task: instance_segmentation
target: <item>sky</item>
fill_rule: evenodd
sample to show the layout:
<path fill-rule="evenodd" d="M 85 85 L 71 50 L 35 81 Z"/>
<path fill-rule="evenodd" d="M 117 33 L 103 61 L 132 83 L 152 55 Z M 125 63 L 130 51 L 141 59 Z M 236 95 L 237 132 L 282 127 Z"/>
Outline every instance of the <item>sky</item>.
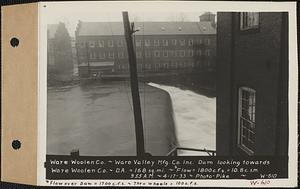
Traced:
<path fill-rule="evenodd" d="M 75 35 L 75 31 L 79 20 L 87 22 L 105 22 L 122 21 L 122 11 L 128 11 L 130 21 L 133 22 L 160 21 L 199 21 L 199 16 L 208 10 L 201 9 L 187 9 L 192 6 L 190 5 L 185 8 L 180 8 L 180 6 L 176 6 L 172 7 L 168 4 L 164 5 L 160 3 L 161 4 L 154 4 L 153 6 L 146 3 L 142 4 L 140 3 L 136 5 L 131 3 L 127 4 L 122 3 L 116 4 L 114 2 L 110 2 L 110 4 L 104 3 L 95 2 L 91 3 L 91 2 L 86 4 L 80 3 L 76 3 L 71 5 L 67 3 L 46 3 L 42 8 L 47 24 L 56 24 L 60 22 L 65 23 L 70 35 L 73 36 Z M 215 13 L 215 11 L 209 11 Z"/>

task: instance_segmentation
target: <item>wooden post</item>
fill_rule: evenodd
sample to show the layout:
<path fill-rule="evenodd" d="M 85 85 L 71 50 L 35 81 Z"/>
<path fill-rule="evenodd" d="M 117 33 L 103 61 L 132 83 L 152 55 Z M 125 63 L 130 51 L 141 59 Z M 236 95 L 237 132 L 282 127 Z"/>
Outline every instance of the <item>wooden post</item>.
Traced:
<path fill-rule="evenodd" d="M 136 140 L 136 144 L 137 156 L 143 156 L 145 155 L 144 142 L 143 125 L 141 111 L 139 92 L 137 73 L 136 60 L 136 58 L 133 46 L 132 34 L 134 33 L 131 28 L 128 16 L 128 12 L 123 12 L 123 18 L 125 37 L 127 45 L 128 55 L 129 59 L 130 75 L 131 86 L 134 115 L 135 124 Z"/>

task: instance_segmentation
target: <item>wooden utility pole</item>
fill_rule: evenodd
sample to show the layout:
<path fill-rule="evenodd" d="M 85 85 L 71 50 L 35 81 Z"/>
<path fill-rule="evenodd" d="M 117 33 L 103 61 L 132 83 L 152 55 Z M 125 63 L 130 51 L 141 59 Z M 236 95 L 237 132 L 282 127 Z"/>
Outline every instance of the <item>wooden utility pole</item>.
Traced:
<path fill-rule="evenodd" d="M 136 144 L 137 156 L 144 156 L 145 154 L 144 141 L 143 126 L 141 110 L 139 92 L 137 73 L 136 58 L 133 46 L 132 34 L 136 31 L 133 31 L 133 27 L 131 28 L 128 15 L 128 12 L 123 12 L 123 21 L 124 25 L 125 37 L 127 45 L 128 55 L 129 59 L 130 75 L 131 86 L 134 115 L 135 124 L 136 140 Z"/>

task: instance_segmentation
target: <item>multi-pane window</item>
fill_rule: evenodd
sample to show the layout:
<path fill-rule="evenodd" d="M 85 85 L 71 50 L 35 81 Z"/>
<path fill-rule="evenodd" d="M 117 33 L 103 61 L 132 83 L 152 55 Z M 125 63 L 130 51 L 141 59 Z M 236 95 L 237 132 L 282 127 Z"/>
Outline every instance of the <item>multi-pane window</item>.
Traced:
<path fill-rule="evenodd" d="M 124 58 L 124 52 L 122 51 L 120 52 L 118 52 L 118 57 L 120 58 Z"/>
<path fill-rule="evenodd" d="M 105 53 L 104 52 L 100 52 L 99 55 L 99 59 L 105 59 Z"/>
<path fill-rule="evenodd" d="M 175 56 L 175 54 L 174 50 L 169 50 L 168 55 L 168 56 L 173 57 Z"/>
<path fill-rule="evenodd" d="M 163 40 L 163 46 L 168 46 L 168 40 Z"/>
<path fill-rule="evenodd" d="M 210 56 L 210 50 L 208 48 L 206 51 L 206 56 Z"/>
<path fill-rule="evenodd" d="M 113 59 L 114 57 L 114 52 L 109 52 L 108 54 L 108 58 Z"/>
<path fill-rule="evenodd" d="M 108 40 L 108 45 L 109 47 L 113 47 L 113 40 Z"/>
<path fill-rule="evenodd" d="M 206 45 L 210 45 L 210 39 L 208 39 L 210 38 L 206 39 Z"/>
<path fill-rule="evenodd" d="M 175 47 L 177 43 L 177 41 L 178 40 L 174 39 L 173 38 L 172 43 Z"/>
<path fill-rule="evenodd" d="M 154 46 L 159 46 L 159 40 L 154 40 Z"/>
<path fill-rule="evenodd" d="M 170 67 L 170 66 L 167 62 L 165 65 L 167 69 Z"/>
<path fill-rule="evenodd" d="M 202 56 L 202 51 L 200 50 L 197 51 L 198 56 Z"/>
<path fill-rule="evenodd" d="M 190 39 L 188 42 L 189 46 L 192 46 L 193 44 L 193 39 Z"/>
<path fill-rule="evenodd" d="M 79 44 L 81 48 L 84 48 L 85 47 L 85 43 L 84 42 L 80 42 Z"/>
<path fill-rule="evenodd" d="M 183 39 L 181 40 L 180 41 L 180 45 L 183 46 L 185 45 L 185 40 Z"/>
<path fill-rule="evenodd" d="M 194 66 L 194 62 L 191 62 L 191 66 L 193 69 Z"/>
<path fill-rule="evenodd" d="M 145 42 L 145 46 L 149 47 L 150 46 L 151 46 L 150 40 L 148 39 L 146 39 Z"/>
<path fill-rule="evenodd" d="M 185 55 L 185 51 L 184 50 L 180 50 L 180 57 L 184 57 Z"/>
<path fill-rule="evenodd" d="M 168 51 L 163 51 L 163 55 L 164 57 L 168 57 Z"/>
<path fill-rule="evenodd" d="M 121 39 L 117 41 L 117 45 L 118 47 L 122 47 L 123 45 L 123 39 L 122 41 Z"/>
<path fill-rule="evenodd" d="M 160 52 L 158 51 L 154 51 L 154 56 L 156 57 L 160 57 Z"/>
<path fill-rule="evenodd" d="M 174 64 L 173 62 L 173 67 L 176 68 L 177 68 L 177 62 L 175 62 Z"/>
<path fill-rule="evenodd" d="M 95 46 L 95 41 L 89 41 L 89 47 L 94 48 Z"/>
<path fill-rule="evenodd" d="M 240 29 L 243 30 L 254 29 L 259 27 L 259 13 L 257 12 L 241 12 L 240 15 Z"/>
<path fill-rule="evenodd" d="M 136 40 L 136 45 L 137 47 L 141 47 L 142 45 L 142 44 L 141 40 Z"/>
<path fill-rule="evenodd" d="M 100 47 L 104 47 L 104 42 L 105 41 L 101 40 L 99 41 L 98 42 L 98 46 Z"/>
<path fill-rule="evenodd" d="M 193 50 L 189 50 L 188 52 L 188 56 L 191 57 L 193 56 Z"/>
<path fill-rule="evenodd" d="M 137 51 L 136 54 L 137 58 L 141 58 L 142 57 L 142 53 L 139 51 Z"/>
<path fill-rule="evenodd" d="M 92 60 L 97 58 L 96 52 L 90 52 L 89 54 L 89 58 L 92 59 Z"/>
<path fill-rule="evenodd" d="M 202 39 L 199 39 L 199 44 L 202 44 Z"/>
<path fill-rule="evenodd" d="M 256 94 L 255 90 L 247 87 L 243 87 L 239 88 L 239 100 L 238 131 L 238 146 L 249 155 L 253 155 L 254 154 L 255 142 L 255 114 L 256 98 Z"/>
<path fill-rule="evenodd" d="M 145 57 L 147 58 L 151 57 L 151 51 L 145 51 Z"/>

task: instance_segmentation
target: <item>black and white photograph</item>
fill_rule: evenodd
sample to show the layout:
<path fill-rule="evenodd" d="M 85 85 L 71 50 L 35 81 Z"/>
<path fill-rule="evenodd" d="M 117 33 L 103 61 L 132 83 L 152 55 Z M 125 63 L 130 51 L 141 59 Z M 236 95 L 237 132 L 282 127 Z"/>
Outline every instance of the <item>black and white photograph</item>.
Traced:
<path fill-rule="evenodd" d="M 291 106 L 290 100 L 292 87 L 291 72 L 298 62 L 292 57 L 291 12 L 285 9 L 251 6 L 233 10 L 209 6 L 199 6 L 196 2 L 180 3 L 181 8 L 172 3 L 161 2 L 161 7 L 155 8 L 159 3 L 146 3 L 139 2 L 117 8 L 115 3 L 104 5 L 91 3 L 81 9 L 78 2 L 69 6 L 46 3 L 40 8 L 46 11 L 42 17 L 47 30 L 46 51 L 47 62 L 46 95 L 46 177 L 51 185 L 56 183 L 50 179 L 167 179 L 172 184 L 172 179 L 207 179 L 246 179 L 287 179 L 290 173 L 289 160 L 293 144 L 291 136 L 296 128 L 290 116 Z M 60 169 L 63 161 L 76 165 L 76 169 Z M 250 185 L 271 185 L 270 181 L 247 183 Z M 98 170 L 92 166 L 102 161 L 101 165 Z M 162 9 L 167 4 L 170 9 Z M 192 182 L 184 186 L 193 186 Z"/>
<path fill-rule="evenodd" d="M 293 187 L 297 186 L 298 162 L 298 81 L 297 2 L 204 1 L 47 1 L 30 3 L 9 3 L 1 8 L 1 23 L 2 93 L 1 156 L 1 183 L 39 186 L 74 187 L 274 187 Z"/>
<path fill-rule="evenodd" d="M 86 20 L 78 15 L 78 20 L 68 18 L 57 23 L 48 25 L 48 45 L 47 58 L 48 62 L 47 79 L 48 86 L 47 97 L 47 153 L 60 155 L 75 152 L 84 155 L 111 156 L 130 156 L 142 153 L 157 156 L 164 156 L 177 154 L 192 155 L 216 155 L 216 46 L 217 12 L 209 12 L 135 13 L 119 13 L 107 13 L 97 21 Z M 124 28 L 128 28 L 127 34 Z"/>
<path fill-rule="evenodd" d="M 85 155 L 110 156 L 133 156 L 137 154 L 143 154 L 155 156 L 180 155 L 250 155 L 287 155 L 288 144 L 288 16 L 286 12 L 208 12 L 127 13 L 105 13 L 103 17 L 80 18 L 80 14 L 66 18 L 55 24 L 49 24 L 47 30 L 47 87 L 47 153 L 60 155 L 74 153 Z"/>

